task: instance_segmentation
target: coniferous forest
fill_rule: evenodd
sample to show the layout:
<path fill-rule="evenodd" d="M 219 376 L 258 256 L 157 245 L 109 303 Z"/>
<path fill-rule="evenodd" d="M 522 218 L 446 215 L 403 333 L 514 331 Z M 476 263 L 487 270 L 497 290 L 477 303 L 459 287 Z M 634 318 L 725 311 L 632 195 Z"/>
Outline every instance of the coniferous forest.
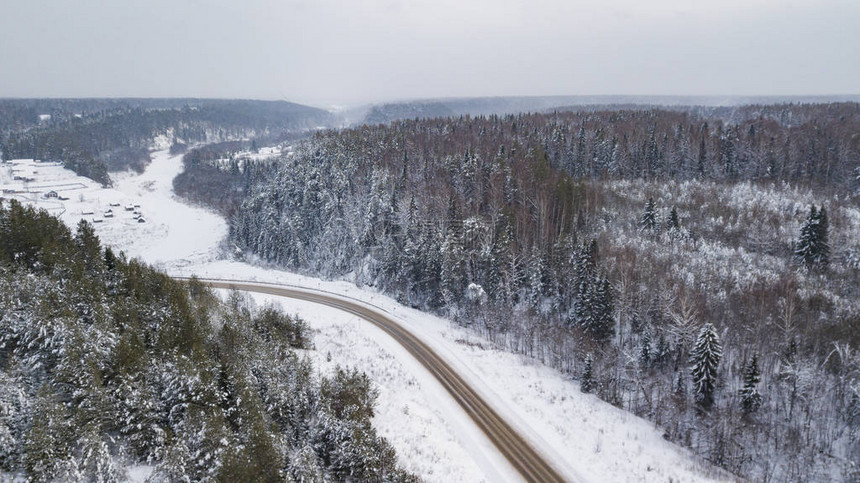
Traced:
<path fill-rule="evenodd" d="M 310 346 L 310 332 L 304 321 L 284 314 L 271 307 L 255 308 L 249 299 L 233 292 L 224 303 L 198 281 L 180 282 L 100 245 L 92 226 L 83 220 L 74 232 L 48 214 L 12 202 L 0 206 L 0 473 L 33 481 L 123 481 L 130 465 L 149 465 L 155 469 L 147 481 L 410 481 L 415 479 L 397 467 L 394 450 L 371 426 L 376 394 L 365 374 L 341 368 L 329 377 L 320 377 L 300 352 Z"/>
<path fill-rule="evenodd" d="M 344 278 L 380 289 L 408 305 L 447 316 L 484 335 L 501 348 L 531 356 L 582 381 L 582 389 L 658 424 L 668 439 L 688 447 L 703 458 L 738 475 L 756 480 L 801 481 L 857 478 L 860 455 L 860 197 L 860 104 L 847 103 L 654 110 L 628 109 L 403 120 L 388 124 L 320 132 L 278 160 L 258 162 L 190 152 L 186 161 L 189 176 L 206 172 L 232 188 L 230 197 L 214 201 L 232 217 L 230 239 L 245 257 L 316 275 Z"/>

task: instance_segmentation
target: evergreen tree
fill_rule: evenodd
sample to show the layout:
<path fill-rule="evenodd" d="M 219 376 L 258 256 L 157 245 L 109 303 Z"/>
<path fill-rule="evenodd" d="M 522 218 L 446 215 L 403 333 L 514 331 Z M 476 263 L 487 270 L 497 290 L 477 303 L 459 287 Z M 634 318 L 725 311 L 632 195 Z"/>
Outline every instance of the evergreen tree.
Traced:
<path fill-rule="evenodd" d="M 640 219 L 639 224 L 642 229 L 648 230 L 652 230 L 656 229 L 658 225 L 656 205 L 653 198 L 649 198 L 646 204 L 645 209 Z"/>
<path fill-rule="evenodd" d="M 818 223 L 816 232 L 818 245 L 816 264 L 825 270 L 829 266 L 830 258 L 829 231 L 829 221 L 826 209 L 823 205 L 819 211 Z"/>
<path fill-rule="evenodd" d="M 829 264 L 829 259 L 830 249 L 828 239 L 829 223 L 826 210 L 823 206 L 820 211 L 813 205 L 811 205 L 809 214 L 801 228 L 800 236 L 795 245 L 794 256 L 797 262 L 811 268 L 826 269 Z"/>
<path fill-rule="evenodd" d="M 713 403 L 713 398 L 717 377 L 717 370 L 722 354 L 721 342 L 713 324 L 707 323 L 701 330 L 691 353 L 690 361 L 696 402 L 705 409 L 709 408 Z"/>
<path fill-rule="evenodd" d="M 761 374 L 758 364 L 758 355 L 753 355 L 749 363 L 745 365 L 742 372 L 743 382 L 743 386 L 739 391 L 741 398 L 741 404 L 744 414 L 749 414 L 758 410 L 762 402 L 762 395 L 757 391 L 756 386 L 760 381 Z"/>
<path fill-rule="evenodd" d="M 706 144 L 707 126 L 707 122 L 703 127 L 701 132 L 699 150 L 697 160 L 697 165 L 698 177 L 701 179 L 705 177 L 706 169 L 706 161 L 707 151 Z"/>
<path fill-rule="evenodd" d="M 671 231 L 680 229 L 680 222 L 676 208 L 677 207 L 673 207 L 671 211 L 667 220 L 667 230 Z"/>
<path fill-rule="evenodd" d="M 610 282 L 602 277 L 594 277 L 586 280 L 581 286 L 578 298 L 574 306 L 573 317 L 572 321 L 582 328 L 584 332 L 597 342 L 604 343 L 608 341 L 614 333 L 614 320 L 613 316 L 614 304 L 614 296 Z"/>
<path fill-rule="evenodd" d="M 577 284 L 576 299 L 569 317 L 569 322 L 579 325 L 585 333 L 598 342 L 605 343 L 614 333 L 614 295 L 610 282 L 597 273 L 598 254 L 596 240 L 592 240 L 588 245 L 582 245 L 576 260 Z"/>
<path fill-rule="evenodd" d="M 613 336 L 614 332 L 614 293 L 611 285 L 608 279 L 601 277 L 595 281 L 594 304 L 592 308 L 592 316 L 589 321 L 591 323 L 585 327 L 586 331 L 592 335 L 598 341 L 605 342 Z"/>
<path fill-rule="evenodd" d="M 583 372 L 581 376 L 581 391 L 584 393 L 590 393 L 594 389 L 593 368 L 593 360 L 591 354 L 588 354 L 585 359 Z"/>
<path fill-rule="evenodd" d="M 648 332 L 646 332 L 642 339 L 640 348 L 638 356 L 638 362 L 640 369 L 644 371 L 649 369 L 651 364 L 652 357 L 651 350 L 651 338 Z"/>
<path fill-rule="evenodd" d="M 440 278 L 440 286 L 442 299 L 451 309 L 460 302 L 464 294 L 467 282 L 465 278 L 465 257 L 462 239 L 457 232 L 453 231 L 446 236 L 441 248 L 442 264 Z"/>

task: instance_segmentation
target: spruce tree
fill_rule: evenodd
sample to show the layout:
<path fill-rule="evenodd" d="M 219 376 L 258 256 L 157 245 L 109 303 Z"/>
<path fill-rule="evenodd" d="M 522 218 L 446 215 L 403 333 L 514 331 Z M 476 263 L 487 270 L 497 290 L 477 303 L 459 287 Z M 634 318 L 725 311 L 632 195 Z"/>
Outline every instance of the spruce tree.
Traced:
<path fill-rule="evenodd" d="M 602 277 L 595 282 L 596 287 L 594 313 L 591 326 L 589 330 L 597 341 L 605 342 L 614 335 L 614 293 L 611 285 L 608 279 Z"/>
<path fill-rule="evenodd" d="M 667 230 L 671 231 L 680 229 L 680 222 L 676 207 L 673 207 L 669 215 L 667 222 Z"/>
<path fill-rule="evenodd" d="M 809 214 L 801 228 L 800 236 L 795 245 L 794 256 L 797 262 L 810 268 L 825 269 L 829 266 L 829 262 L 830 248 L 828 239 L 829 223 L 826 210 L 823 206 L 819 211 L 814 205 L 811 205 Z"/>
<path fill-rule="evenodd" d="M 593 360 L 591 354 L 588 354 L 585 359 L 583 372 L 581 378 L 581 391 L 584 393 L 590 393 L 594 389 L 593 370 Z"/>
<path fill-rule="evenodd" d="M 753 355 L 749 363 L 744 366 L 742 374 L 743 380 L 743 386 L 739 391 L 741 398 L 741 404 L 744 414 L 749 414 L 758 410 L 762 402 L 762 395 L 757 391 L 756 386 L 760 381 L 760 370 L 758 364 L 758 355 Z"/>
<path fill-rule="evenodd" d="M 596 276 L 586 279 L 581 283 L 577 301 L 574 308 L 574 320 L 586 334 L 599 343 L 606 343 L 614 333 L 614 295 L 610 282 L 605 277 Z"/>
<path fill-rule="evenodd" d="M 717 370 L 722 354 L 722 349 L 719 337 L 712 323 L 707 323 L 701 330 L 691 353 L 690 362 L 696 402 L 705 409 L 709 408 L 713 403 L 713 398 L 717 377 Z"/>
<path fill-rule="evenodd" d="M 657 215 L 656 204 L 650 196 L 646 204 L 645 209 L 640 219 L 639 224 L 642 229 L 649 230 L 653 230 L 657 228 Z"/>

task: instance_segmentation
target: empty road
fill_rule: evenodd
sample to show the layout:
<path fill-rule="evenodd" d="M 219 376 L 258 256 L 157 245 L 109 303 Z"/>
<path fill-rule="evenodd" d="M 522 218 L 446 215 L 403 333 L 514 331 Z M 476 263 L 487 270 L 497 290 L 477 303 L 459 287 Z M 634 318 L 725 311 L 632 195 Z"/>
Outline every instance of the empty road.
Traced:
<path fill-rule="evenodd" d="M 352 302 L 336 296 L 310 290 L 250 282 L 200 279 L 202 282 L 213 288 L 242 290 L 297 299 L 329 306 L 357 316 L 379 327 L 398 342 L 436 378 L 527 482 L 562 482 L 566 480 L 552 466 L 472 389 L 458 373 L 431 348 L 387 315 L 359 303 Z"/>

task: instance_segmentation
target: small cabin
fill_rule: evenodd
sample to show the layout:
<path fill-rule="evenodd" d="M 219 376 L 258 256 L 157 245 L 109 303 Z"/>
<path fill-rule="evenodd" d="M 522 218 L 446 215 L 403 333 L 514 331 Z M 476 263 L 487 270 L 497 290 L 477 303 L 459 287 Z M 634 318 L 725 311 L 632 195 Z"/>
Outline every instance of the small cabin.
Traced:
<path fill-rule="evenodd" d="M 112 207 L 117 207 L 121 206 L 121 204 L 117 202 L 113 202 L 108 204 Z"/>
<path fill-rule="evenodd" d="M 132 204 L 127 204 L 124 209 L 127 211 L 134 211 L 135 209 L 134 205 Z"/>
<path fill-rule="evenodd" d="M 137 222 L 140 223 L 144 223 L 147 221 L 141 216 L 137 218 Z"/>
<path fill-rule="evenodd" d="M 83 210 L 82 213 L 82 215 L 93 215 L 94 213 L 94 211 L 92 210 Z"/>
<path fill-rule="evenodd" d="M 48 199 L 53 198 L 59 198 L 59 194 L 55 191 L 51 190 L 44 194 L 44 198 Z"/>
<path fill-rule="evenodd" d="M 104 212 L 104 217 L 106 218 L 110 218 L 114 217 L 114 214 L 112 209 L 109 209 Z"/>
<path fill-rule="evenodd" d="M 96 217 L 92 218 L 92 222 L 95 223 L 102 223 L 104 220 L 101 218 L 94 218 Z"/>

